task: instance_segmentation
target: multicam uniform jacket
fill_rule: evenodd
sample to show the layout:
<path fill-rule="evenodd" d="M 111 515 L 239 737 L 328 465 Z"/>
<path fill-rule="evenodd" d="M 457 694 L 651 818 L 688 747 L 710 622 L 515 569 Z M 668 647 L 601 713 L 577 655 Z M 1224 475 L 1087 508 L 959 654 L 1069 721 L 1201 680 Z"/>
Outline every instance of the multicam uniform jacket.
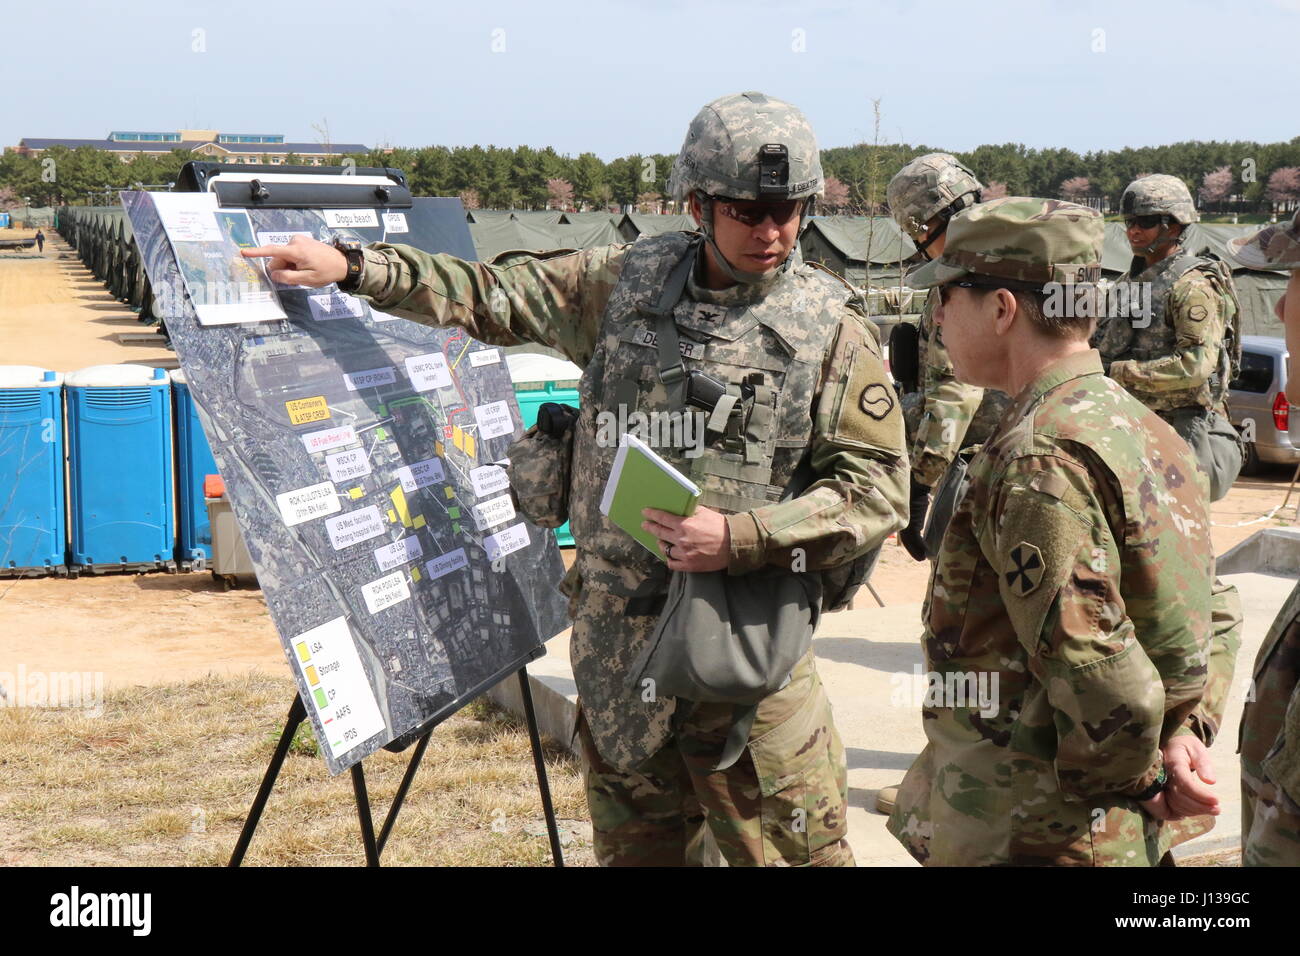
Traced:
<path fill-rule="evenodd" d="M 703 488 L 702 504 L 729 515 L 731 574 L 801 559 L 810 572 L 842 565 L 868 551 L 906 522 L 907 470 L 901 410 L 886 377 L 875 327 L 850 300 L 846 286 L 819 269 L 797 263 L 772 283 L 711 291 L 690 280 L 674 311 L 684 368 L 701 370 L 728 385 L 737 410 L 702 454 L 690 458 L 683 448 L 656 448 Z M 508 253 L 485 265 L 381 243 L 368 247 L 359 292 L 387 312 L 430 324 L 462 326 L 477 339 L 502 346 L 531 340 L 558 349 L 583 369 L 569 504 L 578 558 L 566 584 L 576 620 L 586 605 L 608 607 L 596 593 L 628 598 L 667 588 L 663 564 L 599 513 L 598 505 L 616 450 L 617 432 L 602 442 L 602 414 L 676 412 L 661 381 L 655 327 L 643 310 L 657 298 L 672 267 L 693 247 L 690 234 L 672 233 L 623 245 L 548 254 Z M 623 619 L 616 616 L 574 628 L 573 665 L 586 719 L 601 756 L 620 770 L 630 770 L 659 749 L 671 734 L 672 699 L 646 701 L 627 687 L 629 669 L 642 648 Z M 801 495 L 779 502 L 807 448 L 815 481 Z"/>
<path fill-rule="evenodd" d="M 1300 588 L 1298 584 L 1277 616 L 1258 653 L 1240 731 L 1242 782 L 1242 812 L 1243 866 L 1300 866 Z"/>
<path fill-rule="evenodd" d="M 961 450 L 981 444 L 992 434 L 1011 400 L 1004 393 L 965 384 L 957 380 L 938 326 L 932 319 L 939 295 L 933 289 L 927 297 L 919 325 L 921 380 L 921 398 L 920 415 L 910 453 L 913 477 L 921 484 L 933 488 Z"/>
<path fill-rule="evenodd" d="M 1014 400 L 995 434 L 971 463 L 971 485 L 953 517 L 934 568 L 924 610 L 923 649 L 930 681 L 942 694 L 923 709 L 928 744 L 904 780 L 888 828 L 920 862 L 931 865 L 1154 865 L 1176 839 L 1174 831 L 1148 818 L 1130 796 L 1148 787 L 1161 769 L 1160 747 L 1198 705 L 1206 679 L 1212 564 L 1204 481 L 1186 444 L 1166 425 L 1102 373 L 1097 352 L 1087 351 L 1054 364 Z M 995 708 L 982 707 L 961 691 L 981 682 L 994 693 Z"/>

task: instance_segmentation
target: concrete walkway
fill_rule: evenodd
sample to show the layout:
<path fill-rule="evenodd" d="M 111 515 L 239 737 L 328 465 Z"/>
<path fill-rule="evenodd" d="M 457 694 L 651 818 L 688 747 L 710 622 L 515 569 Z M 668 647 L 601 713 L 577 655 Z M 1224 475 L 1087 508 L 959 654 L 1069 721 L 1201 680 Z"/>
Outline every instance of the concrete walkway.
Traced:
<path fill-rule="evenodd" d="M 813 642 L 819 669 L 835 710 L 835 719 L 846 749 L 850 792 L 849 837 L 859 866 L 916 865 L 885 828 L 885 817 L 874 810 L 876 791 L 899 782 L 925 742 L 919 711 L 904 689 L 910 689 L 914 666 L 922 666 L 920 604 L 908 604 L 879 608 L 851 610 L 824 616 Z M 1223 728 L 1211 751 L 1218 779 L 1217 791 L 1224 810 L 1212 831 L 1176 850 L 1178 857 L 1237 847 L 1240 842 L 1239 762 L 1235 752 L 1244 694 L 1256 653 L 1272 621 L 1294 585 L 1294 576 L 1252 572 L 1223 576 L 1239 589 L 1245 614 L 1245 630 Z M 542 731 L 567 743 L 575 715 L 577 694 L 568 661 L 568 631 L 547 642 L 547 656 L 530 665 L 531 685 Z M 518 683 L 512 678 L 490 692 L 499 703 L 519 712 Z"/>

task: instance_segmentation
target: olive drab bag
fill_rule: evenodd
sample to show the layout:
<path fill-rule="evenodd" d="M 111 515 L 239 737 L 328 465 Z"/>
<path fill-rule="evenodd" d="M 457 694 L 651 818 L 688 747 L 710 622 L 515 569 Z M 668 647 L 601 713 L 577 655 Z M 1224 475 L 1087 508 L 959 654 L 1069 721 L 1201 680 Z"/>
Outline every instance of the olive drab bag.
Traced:
<path fill-rule="evenodd" d="M 510 446 L 506 469 L 516 510 L 528 520 L 540 527 L 558 528 L 568 520 L 573 444 L 573 427 L 578 415 L 577 409 L 556 403 L 545 403 L 539 408 L 537 423 L 530 427 L 522 438 Z"/>

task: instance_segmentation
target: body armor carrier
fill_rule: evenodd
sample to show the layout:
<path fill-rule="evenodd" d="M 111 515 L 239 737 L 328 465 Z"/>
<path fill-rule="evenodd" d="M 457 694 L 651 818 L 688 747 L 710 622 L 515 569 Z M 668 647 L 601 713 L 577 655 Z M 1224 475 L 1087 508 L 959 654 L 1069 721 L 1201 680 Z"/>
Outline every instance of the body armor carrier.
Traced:
<path fill-rule="evenodd" d="M 1203 405 L 1212 409 L 1222 403 L 1230 383 L 1239 373 L 1241 350 L 1239 325 L 1240 307 L 1230 269 L 1220 260 L 1210 254 L 1196 255 L 1181 251 L 1134 275 L 1133 269 L 1143 260 L 1135 259 L 1127 279 L 1120 279 L 1134 287 L 1126 301 L 1133 302 L 1143 301 L 1138 291 L 1142 283 L 1150 283 L 1151 320 L 1140 328 L 1140 318 L 1113 315 L 1099 331 L 1094 341 L 1108 370 L 1112 362 L 1122 360 L 1149 360 L 1173 354 L 1176 346 L 1175 329 L 1166 315 L 1173 286 L 1183 276 L 1198 269 L 1203 271 L 1219 293 L 1226 309 L 1224 334 L 1216 370 L 1209 381 L 1210 400 L 1208 405 L 1197 395 L 1199 388 L 1185 393 L 1162 393 L 1159 400 L 1171 408 Z"/>
<path fill-rule="evenodd" d="M 719 291 L 696 289 L 692 295 L 683 294 L 698 255 L 698 235 L 671 233 L 638 241 L 628 255 L 620 279 L 607 304 L 596 348 L 579 384 L 581 414 L 575 428 L 574 464 L 597 472 L 597 488 L 608 479 L 622 431 L 634 432 L 701 489 L 701 504 L 728 515 L 778 502 L 796 477 L 811 436 L 812 414 L 824 361 L 840 323 L 845 286 L 809 267 L 790 268 L 760 291 L 742 285 Z M 621 594 L 630 578 L 659 578 L 667 586 L 664 566 L 631 537 L 600 514 L 598 496 L 586 495 L 570 500 L 571 527 L 581 550 L 634 574 L 608 575 L 586 568 L 583 576 Z"/>

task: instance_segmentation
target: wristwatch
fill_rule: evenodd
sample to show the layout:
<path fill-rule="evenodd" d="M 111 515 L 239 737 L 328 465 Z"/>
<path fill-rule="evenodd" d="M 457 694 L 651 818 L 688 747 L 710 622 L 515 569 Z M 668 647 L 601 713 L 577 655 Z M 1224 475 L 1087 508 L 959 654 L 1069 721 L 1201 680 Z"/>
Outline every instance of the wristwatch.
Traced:
<path fill-rule="evenodd" d="M 1163 765 L 1158 772 L 1154 781 L 1145 789 L 1137 794 L 1131 795 L 1131 799 L 1140 802 L 1151 800 L 1164 791 L 1168 781 L 1168 777 L 1166 769 Z"/>
<path fill-rule="evenodd" d="M 347 276 L 338 283 L 339 290 L 347 292 L 353 291 L 359 287 L 364 268 L 363 246 L 359 240 L 336 237 L 332 245 L 345 256 L 347 267 Z"/>

